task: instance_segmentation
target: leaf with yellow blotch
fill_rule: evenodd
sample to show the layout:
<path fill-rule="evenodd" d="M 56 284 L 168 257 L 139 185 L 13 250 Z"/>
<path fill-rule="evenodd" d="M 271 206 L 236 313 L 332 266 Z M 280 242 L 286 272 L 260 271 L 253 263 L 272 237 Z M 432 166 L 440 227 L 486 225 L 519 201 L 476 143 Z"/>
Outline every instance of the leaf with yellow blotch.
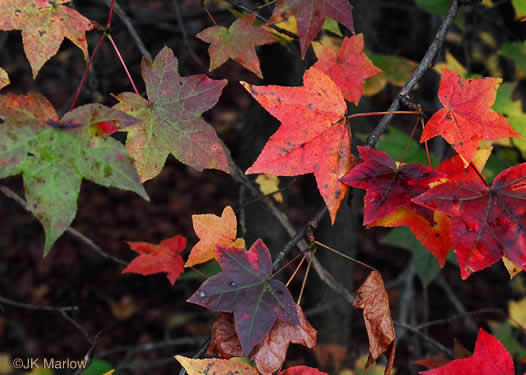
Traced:
<path fill-rule="evenodd" d="M 206 262 L 213 259 L 217 259 L 216 250 L 216 246 L 222 246 L 240 248 L 245 248 L 245 241 L 241 238 L 236 239 L 237 231 L 237 222 L 235 214 L 231 206 L 226 206 L 223 211 L 221 217 L 212 214 L 194 215 L 192 217 L 194 229 L 200 240 L 192 249 L 187 261 L 184 267 L 189 267 Z"/>
<path fill-rule="evenodd" d="M 192 359 L 179 355 L 174 356 L 185 369 L 189 375 L 202 375 L 215 374 L 220 375 L 225 374 L 248 375 L 259 375 L 256 369 L 248 364 L 235 360 L 213 359 Z"/>
<path fill-rule="evenodd" d="M 114 107 L 140 120 L 138 125 L 127 129 L 126 149 L 135 162 L 136 167 L 143 182 L 156 177 L 161 171 L 170 153 L 183 163 L 200 171 L 204 169 L 217 169 L 228 173 L 229 169 L 223 146 L 213 127 L 200 116 L 216 104 L 227 81 L 223 80 L 213 80 L 202 74 L 181 77 L 178 70 L 178 62 L 170 48 L 164 47 L 151 63 L 144 57 L 141 64 L 142 75 L 145 82 L 148 99 L 131 92 L 122 93 L 114 97 L 120 102 Z"/>
<path fill-rule="evenodd" d="M 255 181 L 259 186 L 260 190 L 263 194 L 268 195 L 272 194 L 272 196 L 277 202 L 282 203 L 284 202 L 283 196 L 281 192 L 277 192 L 273 194 L 272 193 L 279 190 L 279 178 L 275 175 L 263 173 L 265 174 L 259 174 Z"/>
<path fill-rule="evenodd" d="M 33 72 L 33 79 L 37 76 L 40 69 L 49 59 L 57 53 L 62 42 L 65 37 L 72 41 L 77 47 L 81 49 L 86 60 L 88 55 L 88 50 L 85 32 L 93 27 L 92 22 L 73 9 L 63 5 L 72 0 L 9 0 L 0 2 L 0 30 L 22 30 L 22 35 L 24 50 Z"/>
<path fill-rule="evenodd" d="M 372 271 L 365 281 L 356 292 L 357 296 L 352 306 L 363 309 L 363 315 L 369 340 L 369 348 L 370 354 L 368 360 L 368 364 L 374 363 L 383 353 L 388 359 L 385 375 L 390 375 L 394 361 L 395 355 L 395 333 L 389 307 L 389 300 L 381 274 L 377 271 Z"/>
<path fill-rule="evenodd" d="M 0 68 L 0 90 L 11 83 L 10 82 L 7 72 L 4 69 Z"/>

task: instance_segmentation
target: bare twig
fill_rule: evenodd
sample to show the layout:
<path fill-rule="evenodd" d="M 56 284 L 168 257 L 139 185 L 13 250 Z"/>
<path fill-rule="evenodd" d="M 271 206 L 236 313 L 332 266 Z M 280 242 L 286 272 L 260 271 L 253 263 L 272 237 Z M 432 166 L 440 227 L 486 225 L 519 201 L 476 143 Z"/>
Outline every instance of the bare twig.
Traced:
<path fill-rule="evenodd" d="M 80 232 L 70 227 L 65 231 L 67 232 L 86 244 L 94 251 L 104 258 L 109 259 L 123 266 L 127 266 L 129 262 L 126 261 L 111 255 L 105 252 L 97 245 L 90 239 Z M 0 186 L 0 191 L 9 198 L 13 199 L 16 202 L 29 212 L 32 212 L 28 209 L 26 201 L 23 199 L 10 189 L 4 186 Z"/>
<path fill-rule="evenodd" d="M 398 318 L 400 322 L 406 324 L 409 319 L 409 307 L 412 306 L 411 301 L 414 297 L 414 289 L 413 282 L 416 275 L 416 267 L 413 259 L 411 259 L 410 263 L 406 269 L 403 273 L 403 290 L 401 294 L 399 305 L 399 316 Z M 402 340 L 406 334 L 406 330 L 402 328 L 396 334 L 396 340 Z"/>
<path fill-rule="evenodd" d="M 392 321 L 394 325 L 405 329 L 417 335 L 440 350 L 448 355 L 449 357 L 454 358 L 454 355 L 452 351 L 431 337 L 422 333 L 419 329 L 401 322 L 396 321 Z"/>
<path fill-rule="evenodd" d="M 413 73 L 392 103 L 387 111 L 392 112 L 399 110 L 401 98 L 406 97 L 413 88 L 422 77 L 436 56 L 442 45 L 448 30 L 451 25 L 452 24 L 458 9 L 458 0 L 453 0 L 449 8 L 447 16 L 444 19 L 433 41 L 429 47 L 426 53 Z M 394 115 L 389 114 L 384 116 L 377 126 L 369 136 L 367 140 L 367 147 L 374 148 L 380 136 L 386 129 L 393 116 Z"/>
<path fill-rule="evenodd" d="M 122 8 L 116 2 L 114 5 L 114 9 L 116 13 L 121 19 L 124 24 L 128 30 L 138 48 L 142 55 L 148 59 L 148 60 L 152 61 L 152 57 L 139 36 L 132 23 L 130 19 L 126 14 Z M 104 3 L 109 7 L 111 7 L 112 0 L 104 0 Z"/>
<path fill-rule="evenodd" d="M 18 302 L 4 297 L 0 297 L 0 304 L 7 305 L 14 307 L 25 309 L 42 311 L 61 312 L 74 311 L 78 310 L 78 306 L 66 306 L 62 307 L 48 306 L 37 305 Z"/>
<path fill-rule="evenodd" d="M 437 278 L 437 282 L 439 286 L 443 289 L 447 297 L 451 303 L 460 314 L 465 314 L 465 324 L 468 329 L 474 332 L 477 332 L 478 328 L 475 322 L 469 314 L 466 314 L 467 310 L 465 308 L 463 304 L 451 288 L 443 276 L 440 274 Z"/>

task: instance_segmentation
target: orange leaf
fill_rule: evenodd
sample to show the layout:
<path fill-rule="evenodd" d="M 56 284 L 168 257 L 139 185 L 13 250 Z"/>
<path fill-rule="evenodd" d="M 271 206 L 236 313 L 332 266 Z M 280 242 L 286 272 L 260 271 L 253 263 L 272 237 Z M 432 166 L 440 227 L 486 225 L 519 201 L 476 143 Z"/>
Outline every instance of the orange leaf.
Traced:
<path fill-rule="evenodd" d="M 385 289 L 383 280 L 379 272 L 373 271 L 369 275 L 365 281 L 357 291 L 357 296 L 353 306 L 357 308 L 362 308 L 367 332 L 369 339 L 369 349 L 370 353 L 368 361 L 368 365 L 372 363 L 384 353 L 388 360 L 385 372 L 386 375 L 392 374 L 391 373 L 395 355 L 395 332 L 389 308 L 389 302 L 387 293 Z"/>
<path fill-rule="evenodd" d="M 187 242 L 186 238 L 178 234 L 177 236 L 164 240 L 159 245 L 155 245 L 143 242 L 128 242 L 131 249 L 141 254 L 131 262 L 121 273 L 137 273 L 145 276 L 162 272 L 167 273 L 167 277 L 171 284 L 173 285 L 178 277 L 184 272 L 183 259 L 180 254 L 185 250 Z"/>
<path fill-rule="evenodd" d="M 231 206 L 226 206 L 223 211 L 221 217 L 212 214 L 196 215 L 192 215 L 194 229 L 200 240 L 192 249 L 187 261 L 184 267 L 189 267 L 206 262 L 213 259 L 217 259 L 216 252 L 216 246 L 221 246 L 242 248 L 246 247 L 244 241 L 241 239 L 236 240 L 237 228 L 237 222 L 235 214 Z"/>
<path fill-rule="evenodd" d="M 496 99 L 496 92 L 502 80 L 498 78 L 480 78 L 464 80 L 461 76 L 449 70 L 444 69 L 438 94 L 440 100 L 444 107 L 435 113 L 425 126 L 420 142 L 423 142 L 440 135 L 455 149 L 462 158 L 466 167 L 470 163 L 478 147 L 481 140 L 493 140 L 510 137 L 521 137 L 513 129 L 503 116 L 491 109 Z"/>
<path fill-rule="evenodd" d="M 333 81 L 327 75 L 315 68 L 310 68 L 304 74 L 304 87 L 254 86 L 241 81 L 241 83 L 264 108 L 283 123 L 269 140 L 256 161 L 246 172 L 247 174 L 260 173 L 268 173 L 280 176 L 292 176 L 313 173 L 319 190 L 327 206 L 333 223 L 341 203 L 348 189 L 346 185 L 337 180 L 347 173 L 356 163 L 350 151 L 351 135 L 345 119 L 346 104 L 341 92 Z"/>
<path fill-rule="evenodd" d="M 93 27 L 92 22 L 73 9 L 62 5 L 72 0 L 12 0 L 0 2 L 0 30 L 21 30 L 25 53 L 29 61 L 35 78 L 46 61 L 56 54 L 65 37 L 72 41 L 81 50 L 87 60 L 88 51 L 85 33 Z"/>
<path fill-rule="evenodd" d="M 336 51 L 333 46 L 328 43 L 313 43 L 313 47 L 318 60 L 314 65 L 314 67 L 329 75 L 341 90 L 346 100 L 357 105 L 363 92 L 363 85 L 366 79 L 375 75 L 382 70 L 375 66 L 363 52 L 364 46 L 364 41 L 362 33 L 348 38 L 344 39 L 339 51 Z"/>

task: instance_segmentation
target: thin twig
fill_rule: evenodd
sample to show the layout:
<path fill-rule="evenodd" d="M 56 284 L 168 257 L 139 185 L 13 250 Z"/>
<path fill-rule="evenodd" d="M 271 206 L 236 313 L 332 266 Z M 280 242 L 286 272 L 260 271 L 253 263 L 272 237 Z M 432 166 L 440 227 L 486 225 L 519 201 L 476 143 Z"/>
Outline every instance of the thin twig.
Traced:
<path fill-rule="evenodd" d="M 67 232 L 83 242 L 90 248 L 104 258 L 109 259 L 123 266 L 127 266 L 129 262 L 119 258 L 111 255 L 105 252 L 97 245 L 90 239 L 83 234 L 72 227 L 68 227 Z M 4 186 L 0 186 L 0 191 L 9 198 L 12 199 L 29 212 L 32 213 L 29 209 L 25 200 L 23 199 L 10 189 Z"/>
<path fill-rule="evenodd" d="M 423 58 L 404 86 L 389 107 L 388 112 L 393 112 L 399 109 L 401 97 L 406 97 L 428 69 L 442 45 L 448 30 L 451 25 L 452 24 L 458 9 L 458 0 L 453 0 L 449 8 L 448 13 L 441 25 L 432 43 L 429 47 Z M 382 119 L 367 139 L 367 147 L 374 148 L 380 136 L 386 129 L 393 116 L 390 113 L 382 118 Z"/>
<path fill-rule="evenodd" d="M 74 311 L 78 310 L 78 306 L 66 306 L 62 307 L 48 306 L 37 305 L 18 302 L 4 297 L 0 296 L 0 304 L 8 305 L 14 307 L 25 309 L 42 311 L 61 312 Z"/>
<path fill-rule="evenodd" d="M 106 351 L 97 352 L 96 356 L 101 358 L 106 357 L 113 354 L 123 352 L 128 352 L 135 353 L 155 350 L 164 348 L 168 347 L 177 346 L 200 345 L 206 337 L 182 337 L 175 339 L 169 339 L 157 342 L 150 343 L 134 346 L 121 346 L 115 347 Z"/>
<path fill-rule="evenodd" d="M 394 325 L 405 329 L 417 335 L 440 350 L 448 355 L 449 357 L 454 358 L 454 355 L 452 351 L 440 343 L 429 336 L 422 333 L 419 329 L 401 322 L 396 321 L 392 321 Z"/>
<path fill-rule="evenodd" d="M 126 14 L 122 8 L 115 2 L 114 8 L 115 12 L 121 19 L 124 24 L 128 30 L 135 43 L 142 55 L 148 59 L 148 60 L 153 61 L 152 56 L 146 48 L 140 37 L 134 27 L 130 19 Z M 105 4 L 111 8 L 112 0 L 104 0 Z"/>
<path fill-rule="evenodd" d="M 437 278 L 437 283 L 444 291 L 447 297 L 453 306 L 454 306 L 458 313 L 466 314 L 467 310 L 465 308 L 463 304 L 451 288 L 443 276 L 439 275 Z M 478 329 L 477 325 L 470 315 L 466 315 L 465 320 L 465 324 L 468 329 L 476 333 Z"/>

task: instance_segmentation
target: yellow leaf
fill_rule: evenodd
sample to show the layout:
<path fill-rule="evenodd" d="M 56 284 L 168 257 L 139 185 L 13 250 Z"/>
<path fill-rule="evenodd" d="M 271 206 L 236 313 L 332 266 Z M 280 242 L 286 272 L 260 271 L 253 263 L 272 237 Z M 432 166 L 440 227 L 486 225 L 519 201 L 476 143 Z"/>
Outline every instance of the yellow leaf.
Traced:
<path fill-rule="evenodd" d="M 526 327 L 526 298 L 521 299 L 523 300 L 517 301 L 509 301 L 508 305 L 508 309 L 511 320 L 511 324 L 516 327 L 518 323 L 521 327 Z"/>
<path fill-rule="evenodd" d="M 222 375 L 226 374 L 249 375 L 258 375 L 257 370 L 248 364 L 232 360 L 226 360 L 214 358 L 215 359 L 192 359 L 177 355 L 175 357 L 185 369 L 188 373 L 188 375 L 204 375 L 213 374 Z"/>
<path fill-rule="evenodd" d="M 510 275 L 510 280 L 523 270 L 518 266 L 516 265 L 507 258 L 505 257 L 502 258 L 505 267 Z"/>
<path fill-rule="evenodd" d="M 445 58 L 446 61 L 442 63 L 434 64 L 436 65 L 432 68 L 440 74 L 442 74 L 443 69 L 448 69 L 455 72 L 459 74 L 464 78 L 467 72 L 466 70 L 458 60 L 448 51 L 446 51 Z"/>
<path fill-rule="evenodd" d="M 263 194 L 267 195 L 279 190 L 279 177 L 269 174 L 260 174 L 255 181 L 260 186 L 260 190 Z M 272 195 L 272 196 L 277 202 L 282 203 L 284 202 L 283 196 L 280 191 Z"/>

